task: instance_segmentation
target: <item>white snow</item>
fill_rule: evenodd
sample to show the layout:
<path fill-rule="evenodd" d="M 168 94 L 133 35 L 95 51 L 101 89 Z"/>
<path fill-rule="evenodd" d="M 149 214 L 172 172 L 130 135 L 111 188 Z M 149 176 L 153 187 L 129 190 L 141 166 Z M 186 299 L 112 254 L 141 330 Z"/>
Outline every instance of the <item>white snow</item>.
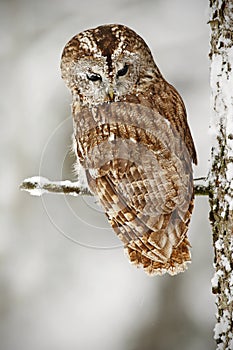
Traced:
<path fill-rule="evenodd" d="M 232 196 L 231 196 L 227 194 L 228 195 L 224 195 L 226 196 L 224 197 L 226 202 L 229 204 L 229 210 L 233 210 L 233 201 Z"/>
<path fill-rule="evenodd" d="M 218 276 L 217 274 L 214 274 L 214 276 L 211 280 L 211 283 L 213 288 L 217 288 L 218 286 L 218 279 L 219 281 Z"/>
<path fill-rule="evenodd" d="M 221 238 L 220 238 L 215 242 L 215 246 L 217 250 L 221 250 L 223 247 L 223 243 Z"/>
<path fill-rule="evenodd" d="M 29 192 L 30 195 L 35 196 L 41 196 L 46 193 L 51 193 L 51 191 L 48 191 L 45 187 L 45 185 L 53 185 L 59 187 L 63 187 L 80 188 L 80 185 L 78 181 L 76 182 L 72 182 L 68 180 L 58 181 L 51 181 L 44 177 L 40 176 L 35 176 L 26 179 L 22 182 L 24 183 L 28 183 L 33 186 L 35 187 L 33 188 L 27 188 L 29 189 L 24 188 L 25 191 Z M 78 194 L 74 192 L 73 192 L 69 194 L 76 197 Z M 59 193 L 63 194 L 62 190 L 61 192 L 56 192 L 56 194 L 60 194 Z"/>
<path fill-rule="evenodd" d="M 215 333 L 214 338 L 217 339 L 221 338 L 223 340 L 225 339 L 225 335 L 229 329 L 231 321 L 231 315 L 228 310 L 224 310 L 223 313 L 223 315 L 220 321 L 220 322 L 217 323 L 215 327 Z"/>
<path fill-rule="evenodd" d="M 233 188 L 233 179 L 232 181 L 233 177 L 233 163 L 231 163 L 227 164 L 226 176 L 227 180 L 227 181 L 231 182 L 231 188 Z M 232 133 L 233 131 L 233 124 L 232 126 Z M 232 118 L 233 120 L 233 117 Z"/>
<path fill-rule="evenodd" d="M 228 273 L 229 272 L 231 271 L 231 267 L 228 259 L 227 259 L 223 254 L 221 258 L 222 262 L 222 265 Z"/>
<path fill-rule="evenodd" d="M 28 178 L 24 180 L 24 183 L 27 183 L 34 184 L 35 188 L 31 189 L 28 189 L 25 191 L 29 192 L 30 195 L 35 196 L 41 196 L 45 193 L 48 193 L 48 191 L 43 188 L 43 184 L 44 185 L 50 182 L 49 181 L 47 178 L 39 176 L 33 176 L 35 177 Z"/>

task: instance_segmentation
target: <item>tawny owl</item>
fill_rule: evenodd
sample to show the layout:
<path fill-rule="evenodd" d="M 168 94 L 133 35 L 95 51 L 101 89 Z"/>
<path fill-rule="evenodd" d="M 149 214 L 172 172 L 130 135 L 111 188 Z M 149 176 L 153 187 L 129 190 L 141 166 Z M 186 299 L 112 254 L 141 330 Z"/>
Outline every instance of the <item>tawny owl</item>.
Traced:
<path fill-rule="evenodd" d="M 188 125 L 184 103 L 176 90 L 164 79 L 154 61 L 150 50 L 142 38 L 126 26 L 115 24 L 102 26 L 82 32 L 71 39 L 66 45 L 62 54 L 61 67 L 62 77 L 73 95 L 72 108 L 74 124 L 74 146 L 79 166 L 79 177 L 84 176 L 91 191 L 98 197 L 112 227 L 124 244 L 128 256 L 133 265 L 142 266 L 148 274 L 162 274 L 166 272 L 172 275 L 185 270 L 187 264 L 190 260 L 190 246 L 187 236 L 187 231 L 193 207 L 193 189 L 192 162 L 197 163 L 195 148 Z"/>

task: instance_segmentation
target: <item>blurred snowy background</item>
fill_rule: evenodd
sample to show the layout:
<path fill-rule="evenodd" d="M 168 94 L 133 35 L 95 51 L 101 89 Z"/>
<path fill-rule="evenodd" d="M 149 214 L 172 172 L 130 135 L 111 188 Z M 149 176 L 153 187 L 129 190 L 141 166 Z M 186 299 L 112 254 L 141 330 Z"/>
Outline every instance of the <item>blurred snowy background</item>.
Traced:
<path fill-rule="evenodd" d="M 148 43 L 163 74 L 180 92 L 186 104 L 190 123 L 199 156 L 199 165 L 195 169 L 195 177 L 206 175 L 208 169 L 209 147 L 208 126 L 210 115 L 209 107 L 208 58 L 209 45 L 208 2 L 203 0 L 146 0 L 86 1 L 72 0 L 0 0 L 0 43 L 1 97 L 0 101 L 1 121 L 1 175 L 0 266 L 0 349 L 5 350 L 23 349 L 28 350 L 89 350 L 93 349 L 110 350 L 188 350 L 213 349 L 212 330 L 214 323 L 214 298 L 211 293 L 212 261 L 211 231 L 208 222 L 208 204 L 206 198 L 197 198 L 189 234 L 192 247 L 192 263 L 186 273 L 173 277 L 149 277 L 129 264 L 117 239 L 109 227 L 104 216 L 90 198 L 66 198 L 56 195 L 47 195 L 42 198 L 32 197 L 18 189 L 20 182 L 25 178 L 40 174 L 54 180 L 65 179 L 74 180 L 72 169 L 73 158 L 69 155 L 72 127 L 70 115 L 70 95 L 60 77 L 59 64 L 61 52 L 66 42 L 75 34 L 85 29 L 106 23 L 123 23 L 137 31 Z"/>

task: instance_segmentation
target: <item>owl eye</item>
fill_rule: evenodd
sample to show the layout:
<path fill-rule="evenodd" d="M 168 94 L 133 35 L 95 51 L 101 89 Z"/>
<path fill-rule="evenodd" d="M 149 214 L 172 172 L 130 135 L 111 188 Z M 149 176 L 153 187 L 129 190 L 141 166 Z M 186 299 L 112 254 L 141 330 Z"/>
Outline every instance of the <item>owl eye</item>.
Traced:
<path fill-rule="evenodd" d="M 90 74 L 88 74 L 86 75 L 88 79 L 89 80 L 94 82 L 100 80 L 98 81 L 102 81 L 102 77 L 98 74 L 94 73 Z"/>
<path fill-rule="evenodd" d="M 124 67 L 117 72 L 117 77 L 126 75 L 126 74 L 128 71 L 129 66 L 126 64 L 125 63 Z"/>

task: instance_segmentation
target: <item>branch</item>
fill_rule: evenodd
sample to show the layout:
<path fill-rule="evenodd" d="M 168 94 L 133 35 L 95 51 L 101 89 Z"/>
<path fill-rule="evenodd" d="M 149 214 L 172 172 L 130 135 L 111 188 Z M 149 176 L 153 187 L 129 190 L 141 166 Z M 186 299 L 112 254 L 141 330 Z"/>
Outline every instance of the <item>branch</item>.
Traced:
<path fill-rule="evenodd" d="M 40 196 L 46 193 L 52 193 L 70 195 L 76 196 L 81 195 L 85 195 L 92 196 L 92 193 L 86 188 L 81 186 L 79 182 L 72 182 L 68 180 L 62 181 L 52 181 L 40 176 L 36 176 L 24 180 L 21 184 L 20 187 L 21 190 L 26 191 L 35 196 Z M 194 179 L 195 183 L 194 190 L 195 195 L 200 196 L 209 195 L 210 191 L 208 182 L 207 182 L 206 178 L 202 177 L 203 178 Z"/>
<path fill-rule="evenodd" d="M 74 196 L 83 195 L 87 195 L 91 196 L 93 194 L 86 188 L 81 186 L 79 182 L 72 182 L 68 180 L 60 181 L 53 181 L 49 180 L 46 178 L 38 176 L 35 176 L 30 178 L 26 179 L 21 183 L 20 188 L 21 190 L 29 192 L 31 195 L 36 196 L 41 196 L 46 193 L 52 193 L 70 195 Z"/>
<path fill-rule="evenodd" d="M 195 196 L 209 196 L 211 192 L 210 189 L 209 183 L 207 178 L 205 177 L 202 177 L 194 179 L 194 192 Z"/>

